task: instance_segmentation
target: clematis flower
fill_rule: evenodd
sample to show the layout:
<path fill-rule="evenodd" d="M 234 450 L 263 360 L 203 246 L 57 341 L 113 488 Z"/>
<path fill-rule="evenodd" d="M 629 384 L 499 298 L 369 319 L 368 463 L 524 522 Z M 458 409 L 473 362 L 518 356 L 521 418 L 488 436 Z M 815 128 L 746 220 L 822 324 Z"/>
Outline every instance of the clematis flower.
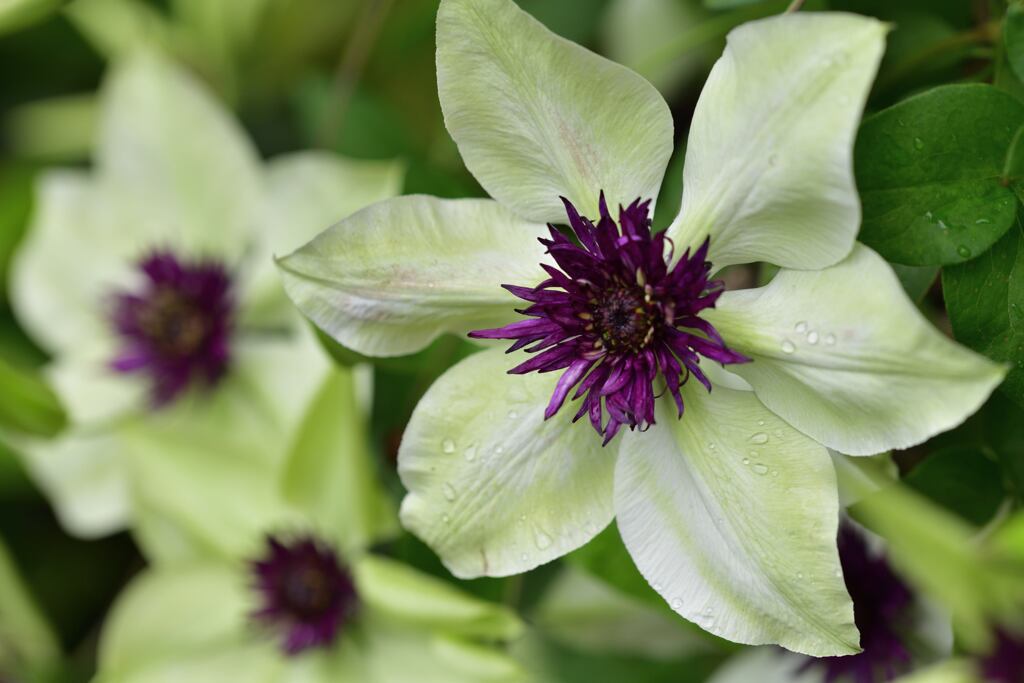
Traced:
<path fill-rule="evenodd" d="M 848 520 L 841 524 L 838 545 L 844 580 L 853 601 L 856 624 L 861 634 L 862 652 L 850 656 L 817 658 L 788 653 L 775 648 L 755 648 L 736 656 L 714 674 L 708 683 L 739 683 L 756 679 L 768 683 L 879 683 L 896 680 L 903 674 L 920 665 L 948 655 L 952 649 L 953 637 L 949 617 L 917 595 L 891 566 L 883 550 L 883 541 Z"/>
<path fill-rule="evenodd" d="M 226 483 L 278 468 L 309 403 L 333 373 L 332 366 L 286 299 L 275 276 L 271 254 L 302 244 L 331 216 L 397 193 L 402 171 L 395 163 L 347 161 L 327 154 L 303 153 L 277 158 L 264 167 L 240 127 L 196 81 L 155 55 L 141 55 L 115 68 L 102 90 L 102 111 L 93 171 L 57 170 L 42 175 L 33 222 L 13 265 L 12 303 L 22 325 L 53 359 L 46 372 L 69 413 L 70 429 L 53 441 L 22 441 L 17 444 L 38 484 L 52 499 L 66 529 L 83 536 L 103 535 L 135 521 L 147 537 L 167 504 L 199 506 L 209 515 L 233 516 L 232 503 L 222 496 L 184 501 L 193 479 L 204 476 Z"/>
<path fill-rule="evenodd" d="M 655 89 L 634 73 L 554 35 L 508 0 L 442 0 L 437 21 L 438 89 L 446 124 L 467 166 L 494 200 L 444 200 L 416 195 L 381 202 L 347 218 L 280 262 L 287 293 L 304 313 L 341 343 L 367 355 L 390 356 L 416 351 L 444 332 L 514 340 L 510 355 L 492 347 L 455 365 L 430 388 L 415 411 L 401 444 L 399 466 L 407 493 L 401 518 L 460 578 L 524 572 L 585 544 L 614 518 L 638 569 L 676 612 L 722 637 L 744 643 L 774 643 L 815 657 L 857 653 L 859 639 L 836 548 L 839 503 L 828 448 L 857 456 L 910 446 L 959 423 L 978 408 L 1003 377 L 1004 369 L 954 343 L 930 326 L 904 294 L 887 263 L 855 240 L 861 215 L 852 172 L 852 140 L 884 46 L 885 24 L 843 13 L 791 13 L 734 29 L 700 96 L 688 137 L 681 211 L 663 236 L 652 234 L 649 221 L 674 140 L 670 111 Z M 770 262 L 782 268 L 765 288 L 723 293 L 713 276 L 721 267 L 748 262 Z M 572 236 L 543 224 L 570 225 Z"/>
<path fill-rule="evenodd" d="M 505 607 L 486 602 L 390 558 L 366 550 L 380 536 L 374 515 L 350 506 L 353 498 L 384 498 L 379 482 L 358 476 L 373 464 L 366 446 L 365 421 L 358 408 L 358 388 L 349 375 L 336 375 L 313 402 L 295 447 L 288 454 L 283 482 L 277 473 L 261 472 L 230 489 L 237 514 L 228 519 L 197 514 L 182 505 L 163 517 L 161 531 L 147 547 L 154 565 L 140 574 L 118 599 L 101 635 L 97 678 L 107 683 L 140 683 L 157 680 L 220 683 L 228 680 L 387 683 L 514 683 L 522 680 L 521 668 L 499 648 L 501 642 L 519 637 L 524 627 L 516 615 Z M 179 537 L 191 535 L 207 540 L 200 551 L 187 556 L 178 554 Z M 217 491 L 217 483 L 201 477 L 192 486 L 210 493 Z M 352 478 L 359 479 L 359 489 L 347 487 Z M 280 495 L 290 490 L 304 495 Z"/>

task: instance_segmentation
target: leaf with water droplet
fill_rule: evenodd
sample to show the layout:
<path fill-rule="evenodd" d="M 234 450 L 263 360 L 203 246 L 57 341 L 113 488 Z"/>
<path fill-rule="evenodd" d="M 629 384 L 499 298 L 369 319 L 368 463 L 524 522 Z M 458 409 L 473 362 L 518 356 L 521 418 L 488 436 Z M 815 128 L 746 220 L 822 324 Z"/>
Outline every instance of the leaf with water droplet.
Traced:
<path fill-rule="evenodd" d="M 863 121 L 855 149 L 855 169 L 863 206 L 862 228 L 858 238 L 893 263 L 918 266 L 958 263 L 985 252 L 1011 226 L 1017 203 L 1013 188 L 1002 181 L 1004 162 L 1013 137 L 1024 117 L 1024 104 L 996 88 L 984 84 L 944 85 L 907 99 Z"/>

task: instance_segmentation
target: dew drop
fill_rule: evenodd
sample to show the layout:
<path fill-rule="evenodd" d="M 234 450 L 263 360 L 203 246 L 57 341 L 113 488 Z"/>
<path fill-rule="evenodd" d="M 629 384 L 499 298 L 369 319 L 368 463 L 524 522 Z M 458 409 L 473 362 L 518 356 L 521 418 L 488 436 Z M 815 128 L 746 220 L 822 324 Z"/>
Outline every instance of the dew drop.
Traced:
<path fill-rule="evenodd" d="M 795 330 L 798 334 L 802 334 L 806 332 L 808 328 L 808 323 L 805 321 L 799 321 L 795 326 Z"/>
<path fill-rule="evenodd" d="M 450 522 L 450 518 L 449 515 L 445 514 L 443 515 L 442 516 L 442 521 L 447 524 L 448 523 Z"/>
<path fill-rule="evenodd" d="M 708 442 L 708 449 L 710 450 L 714 450 L 716 449 L 716 445 L 713 443 Z"/>
<path fill-rule="evenodd" d="M 749 442 L 756 444 L 765 444 L 769 441 L 769 437 L 767 433 L 763 432 L 757 432 L 749 437 Z"/>
<path fill-rule="evenodd" d="M 789 340 L 787 339 L 782 341 L 781 347 L 782 351 L 787 354 L 791 354 L 795 352 L 796 348 L 794 344 Z"/>
<path fill-rule="evenodd" d="M 670 603 L 673 610 L 677 610 L 681 609 L 683 602 L 680 598 L 677 597 L 672 599 L 671 603 Z"/>
<path fill-rule="evenodd" d="M 768 474 L 769 469 L 767 466 L 761 463 L 756 463 L 751 468 L 754 472 L 760 475 Z"/>
<path fill-rule="evenodd" d="M 830 346 L 834 346 L 836 343 L 836 338 L 834 334 L 830 333 L 826 335 L 825 340 L 826 345 Z"/>
<path fill-rule="evenodd" d="M 913 141 L 913 145 L 915 149 L 921 151 L 924 147 L 924 143 L 921 138 L 915 137 Z"/>
<path fill-rule="evenodd" d="M 520 556 L 521 561 L 524 562 L 528 561 L 529 557 L 527 553 L 522 553 Z"/>
<path fill-rule="evenodd" d="M 763 420 L 758 420 L 758 424 L 759 426 L 763 426 L 765 425 L 765 421 L 762 419 Z"/>
<path fill-rule="evenodd" d="M 836 569 L 834 572 L 835 577 L 840 578 L 842 578 L 843 574 L 841 569 Z"/>
<path fill-rule="evenodd" d="M 504 451 L 504 447 L 500 445 L 495 448 L 495 453 L 501 455 Z"/>
<path fill-rule="evenodd" d="M 784 432 L 782 429 L 779 429 L 775 430 L 774 435 L 779 438 L 783 437 L 784 436 Z"/>
<path fill-rule="evenodd" d="M 525 514 L 521 514 L 519 517 L 520 524 L 521 523 L 525 523 L 525 522 L 527 518 Z"/>
<path fill-rule="evenodd" d="M 797 575 L 797 579 L 801 580 L 804 579 L 804 575 L 802 572 L 798 572 Z"/>
<path fill-rule="evenodd" d="M 750 460 L 749 458 L 743 458 L 742 463 L 745 465 L 749 465 L 751 461 Z"/>
<path fill-rule="evenodd" d="M 772 469 L 771 474 L 774 477 L 778 477 L 779 475 L 779 471 L 777 470 L 773 470 Z"/>
<path fill-rule="evenodd" d="M 453 453 L 455 450 L 455 442 L 450 438 L 445 438 L 442 442 L 442 449 L 444 453 L 449 454 Z"/>
<path fill-rule="evenodd" d="M 472 462 L 476 459 L 477 451 L 475 444 L 467 447 L 464 453 L 465 460 L 468 462 Z"/>
<path fill-rule="evenodd" d="M 538 549 L 542 551 L 550 547 L 552 543 L 552 538 L 547 534 L 542 531 L 538 531 L 535 536 L 535 544 Z"/>
<path fill-rule="evenodd" d="M 445 498 L 450 502 L 455 500 L 456 496 L 456 492 L 454 486 L 449 482 L 445 482 L 442 487 L 442 491 Z"/>
<path fill-rule="evenodd" d="M 515 410 L 510 410 L 508 413 L 508 418 L 513 420 L 518 418 L 519 416 L 518 412 Z"/>
<path fill-rule="evenodd" d="M 957 254 L 963 258 L 969 258 L 972 254 L 971 249 L 965 245 L 959 245 L 957 248 Z"/>
<path fill-rule="evenodd" d="M 660 583 L 656 582 L 652 584 L 652 588 L 657 592 L 661 591 L 663 587 Z"/>
<path fill-rule="evenodd" d="M 819 335 L 817 331 L 812 331 L 807 334 L 807 340 L 809 344 L 814 345 L 818 343 L 819 339 Z"/>

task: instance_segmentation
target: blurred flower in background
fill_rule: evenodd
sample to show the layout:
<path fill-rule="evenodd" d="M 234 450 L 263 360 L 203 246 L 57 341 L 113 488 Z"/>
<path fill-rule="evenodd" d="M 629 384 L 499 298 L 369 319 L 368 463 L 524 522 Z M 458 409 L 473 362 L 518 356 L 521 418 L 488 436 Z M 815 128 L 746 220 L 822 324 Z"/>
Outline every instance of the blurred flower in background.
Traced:
<path fill-rule="evenodd" d="M 117 68 L 105 86 L 95 172 L 57 170 L 40 178 L 34 222 L 13 266 L 12 303 L 22 323 L 54 358 L 47 371 L 72 425 L 56 440 L 27 440 L 19 444 L 41 486 L 50 493 L 67 528 L 81 535 L 99 535 L 125 527 L 137 510 L 149 507 L 146 489 L 166 489 L 163 467 L 181 467 L 186 459 L 225 464 L 234 458 L 241 471 L 277 468 L 307 405 L 331 369 L 327 358 L 289 309 L 272 272 L 271 255 L 301 241 L 322 223 L 321 209 L 348 211 L 398 191 L 402 171 L 396 164 L 347 161 L 319 153 L 280 157 L 264 170 L 244 134 L 192 78 L 153 55 L 134 58 Z"/>

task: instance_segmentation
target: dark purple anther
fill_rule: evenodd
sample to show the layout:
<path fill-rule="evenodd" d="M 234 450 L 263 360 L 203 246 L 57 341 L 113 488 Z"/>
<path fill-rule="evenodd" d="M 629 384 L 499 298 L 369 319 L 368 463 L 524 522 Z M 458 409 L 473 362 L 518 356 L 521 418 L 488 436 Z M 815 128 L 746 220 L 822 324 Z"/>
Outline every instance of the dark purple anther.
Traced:
<path fill-rule="evenodd" d="M 684 406 L 680 390 L 691 374 L 710 391 L 711 384 L 699 367 L 700 355 L 723 364 L 748 362 L 746 357 L 729 349 L 712 325 L 698 317 L 702 310 L 713 307 L 724 288 L 722 282 L 709 280 L 708 239 L 691 255 L 688 249 L 674 265 L 663 233 L 652 234 L 648 201 L 637 200 L 625 209 L 620 207 L 618 224 L 611 218 L 602 192 L 600 199 L 600 219 L 596 226 L 563 197 L 570 225 L 580 245 L 549 225 L 551 239 L 540 239 L 559 267 L 541 264 L 550 277 L 533 288 L 503 284 L 511 293 L 533 304 L 516 312 L 532 317 L 497 329 L 470 332 L 473 338 L 516 340 L 508 352 L 522 349 L 539 354 L 509 371 L 514 374 L 563 371 L 544 416 L 553 417 L 575 386 L 574 400 L 586 395 L 573 421 L 587 415 L 606 445 L 624 424 L 642 430 L 654 424 L 655 382 L 660 373 L 682 417 Z"/>
<path fill-rule="evenodd" d="M 1024 635 L 1004 629 L 999 629 L 994 633 L 995 641 L 989 653 L 980 660 L 979 667 L 985 681 L 993 683 L 1024 683 Z"/>
<path fill-rule="evenodd" d="M 142 260 L 138 266 L 146 280 L 138 291 L 115 293 L 110 319 L 114 330 L 122 338 L 122 348 L 110 365 L 120 373 L 146 373 L 151 379 L 153 404 L 164 405 L 174 399 L 196 379 L 210 386 L 223 376 L 229 363 L 233 307 L 230 276 L 222 265 L 210 261 L 183 263 L 169 252 L 159 251 Z"/>
<path fill-rule="evenodd" d="M 840 529 L 838 540 L 838 548 L 846 586 L 854 606 L 855 622 L 860 632 L 862 652 L 855 655 L 815 659 L 811 658 L 801 667 L 801 671 L 817 667 L 824 672 L 823 682 L 875 683 L 892 680 L 909 668 L 911 657 L 901 635 L 908 628 L 907 617 L 914 600 L 909 587 L 893 572 L 884 555 L 871 553 L 863 535 L 853 525 L 844 522 Z"/>
<path fill-rule="evenodd" d="M 262 624 L 280 632 L 282 649 L 287 655 L 295 655 L 307 649 L 330 645 L 358 610 L 358 599 L 351 575 L 330 547 L 311 536 L 298 537 L 287 542 L 268 535 L 266 554 L 250 564 L 262 605 L 253 614 L 253 618 Z"/>

